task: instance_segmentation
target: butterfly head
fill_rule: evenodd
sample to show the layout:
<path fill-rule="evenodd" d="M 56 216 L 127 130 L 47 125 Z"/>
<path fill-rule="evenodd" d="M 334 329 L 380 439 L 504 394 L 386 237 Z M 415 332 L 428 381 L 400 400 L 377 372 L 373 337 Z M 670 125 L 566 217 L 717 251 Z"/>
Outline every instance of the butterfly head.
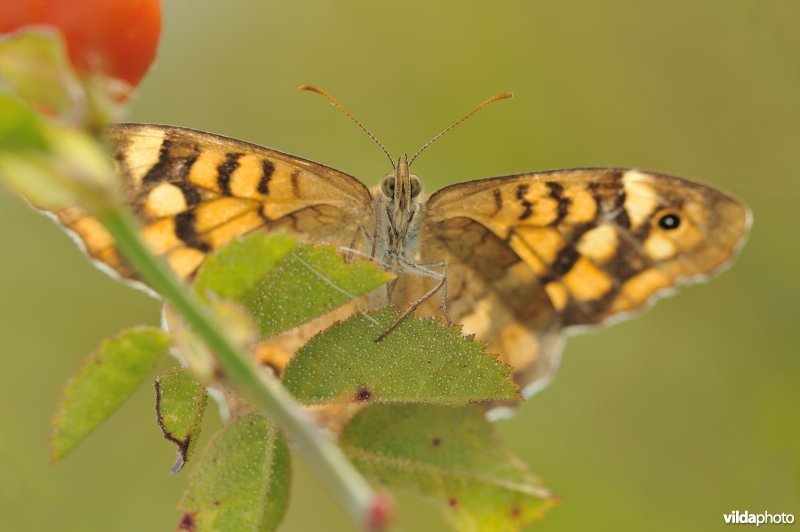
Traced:
<path fill-rule="evenodd" d="M 403 213 L 410 213 L 412 204 L 416 203 L 416 199 L 422 190 L 421 181 L 418 176 L 410 173 L 407 156 L 403 156 L 396 165 L 392 173 L 388 174 L 383 178 L 381 186 L 382 193 L 386 201 L 390 202 L 395 216 L 399 216 Z"/>
<path fill-rule="evenodd" d="M 386 175 L 381 181 L 381 198 L 387 223 L 389 248 L 393 248 L 396 252 L 401 252 L 408 243 L 409 237 L 415 233 L 416 222 L 415 217 L 420 205 L 420 196 L 422 185 L 420 178 L 409 171 L 409 163 L 406 155 L 399 159 L 392 172 Z"/>

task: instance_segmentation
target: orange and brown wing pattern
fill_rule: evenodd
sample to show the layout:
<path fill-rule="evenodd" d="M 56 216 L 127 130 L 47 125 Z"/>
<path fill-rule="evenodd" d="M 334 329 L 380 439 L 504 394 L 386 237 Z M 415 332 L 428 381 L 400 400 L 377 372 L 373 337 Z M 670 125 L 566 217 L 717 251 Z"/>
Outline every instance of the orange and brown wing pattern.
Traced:
<path fill-rule="evenodd" d="M 348 244 L 360 226 L 369 224 L 370 194 L 367 188 L 355 178 L 322 165 L 249 143 L 189 129 L 167 126 L 136 124 L 120 124 L 108 128 L 107 136 L 113 148 L 125 198 L 142 224 L 141 236 L 153 252 L 164 257 L 172 269 L 182 278 L 190 277 L 202 262 L 208 252 L 223 245 L 235 237 L 260 228 L 285 231 L 322 242 Z M 133 278 L 133 274 L 118 257 L 112 239 L 97 221 L 76 208 L 67 208 L 56 213 L 61 222 L 77 234 L 90 256 L 106 264 L 125 277 Z"/>
<path fill-rule="evenodd" d="M 685 282 L 713 274 L 732 259 L 748 234 L 750 211 L 738 201 L 713 188 L 679 178 L 634 170 L 590 168 L 545 172 L 488 179 L 450 186 L 432 195 L 427 204 L 427 240 L 437 241 L 440 252 L 450 255 L 449 263 L 459 263 L 481 288 L 465 292 L 475 294 L 458 302 L 459 286 L 449 285 L 454 307 L 463 306 L 466 328 L 496 347 L 520 371 L 519 381 L 525 385 L 548 374 L 557 360 L 559 345 L 554 338 L 563 327 L 598 324 L 613 317 L 641 309 L 659 295 Z M 551 347 L 551 353 L 541 347 L 542 337 Z M 515 342 L 504 341 L 502 336 L 514 336 Z"/>

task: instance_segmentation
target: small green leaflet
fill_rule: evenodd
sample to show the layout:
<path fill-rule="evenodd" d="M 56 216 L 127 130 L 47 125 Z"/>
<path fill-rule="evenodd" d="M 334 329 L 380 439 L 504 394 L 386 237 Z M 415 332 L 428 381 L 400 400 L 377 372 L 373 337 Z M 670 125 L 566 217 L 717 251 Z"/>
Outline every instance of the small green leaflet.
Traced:
<path fill-rule="evenodd" d="M 79 369 L 66 384 L 61 392 L 62 399 L 58 406 L 52 422 L 53 430 L 50 442 L 52 461 L 57 461 L 63 457 L 125 401 L 153 368 L 160 357 L 167 352 L 171 342 L 170 336 L 159 329 L 142 327 L 128 330 L 102 343 L 98 350 L 87 357 Z"/>
<path fill-rule="evenodd" d="M 193 452 L 200 432 L 203 416 L 207 402 L 207 393 L 205 387 L 198 383 L 186 369 L 179 368 L 165 372 L 155 380 L 154 384 L 156 400 L 156 413 L 159 426 L 166 439 L 176 445 L 178 452 L 178 458 L 172 469 L 173 474 L 180 471 Z"/>
<path fill-rule="evenodd" d="M 456 407 L 417 405 L 376 405 L 369 406 L 358 413 L 344 429 L 340 437 L 340 445 L 358 468 L 389 486 L 413 491 L 431 501 L 442 510 L 455 529 L 465 531 L 506 530 L 511 531 L 541 516 L 558 500 L 538 483 L 522 462 L 508 451 L 480 410 L 474 406 Z"/>
<path fill-rule="evenodd" d="M 40 208 L 55 209 L 80 203 L 88 208 L 98 208 L 98 198 L 105 199 L 116 179 L 112 164 L 106 153 L 93 137 L 79 129 L 63 126 L 36 113 L 16 96 L 0 87 L 0 179 L 7 187 L 21 194 L 35 206 Z"/>
<path fill-rule="evenodd" d="M 235 420 L 216 434 L 204 450 L 190 473 L 189 485 L 178 506 L 183 514 L 178 528 L 197 531 L 228 530 L 271 531 L 277 528 L 286 510 L 290 478 L 290 460 L 286 443 L 276 429 L 257 413 L 250 413 Z"/>
<path fill-rule="evenodd" d="M 15 96 L 7 92 L 0 90 L 0 115 L 3 119 L 0 123 L 0 153 L 20 151 L 46 151 L 49 147 L 48 140 L 43 132 L 42 120 L 39 115 Z"/>
<path fill-rule="evenodd" d="M 374 263 L 362 261 L 346 263 L 341 255 L 331 246 L 315 246 L 299 242 L 286 235 L 255 232 L 222 248 L 208 257 L 197 274 L 195 289 L 202 298 L 211 292 L 224 299 L 231 299 L 243 305 L 256 320 L 261 338 L 268 338 L 319 316 L 393 279 L 391 274 L 381 270 Z"/>
<path fill-rule="evenodd" d="M 326 404 L 335 402 L 366 401 L 398 403 L 409 402 L 457 405 L 478 401 L 506 401 L 519 399 L 519 389 L 509 378 L 511 368 L 492 355 L 485 352 L 482 345 L 461 335 L 457 327 L 445 327 L 432 318 L 420 319 L 408 317 L 394 331 L 378 343 L 374 340 L 397 320 L 398 313 L 385 309 L 366 315 L 358 314 L 345 321 L 334 325 L 310 340 L 289 363 L 281 382 L 304 404 Z"/>

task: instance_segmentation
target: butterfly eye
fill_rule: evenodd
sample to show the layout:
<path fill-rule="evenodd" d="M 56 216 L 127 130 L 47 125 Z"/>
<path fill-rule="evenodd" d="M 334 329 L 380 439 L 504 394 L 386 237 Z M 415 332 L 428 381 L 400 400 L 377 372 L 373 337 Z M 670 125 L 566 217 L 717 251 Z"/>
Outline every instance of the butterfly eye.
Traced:
<path fill-rule="evenodd" d="M 669 231 L 677 229 L 681 224 L 681 217 L 674 213 L 670 212 L 661 216 L 658 221 L 658 225 L 663 229 Z"/>
<path fill-rule="evenodd" d="M 415 175 L 410 175 L 411 189 L 411 197 L 413 198 L 419 195 L 422 189 L 422 184 L 420 179 Z"/>
<path fill-rule="evenodd" d="M 394 174 L 390 174 L 385 176 L 382 182 L 381 188 L 383 193 L 387 198 L 391 198 L 394 196 L 395 186 L 395 178 Z"/>

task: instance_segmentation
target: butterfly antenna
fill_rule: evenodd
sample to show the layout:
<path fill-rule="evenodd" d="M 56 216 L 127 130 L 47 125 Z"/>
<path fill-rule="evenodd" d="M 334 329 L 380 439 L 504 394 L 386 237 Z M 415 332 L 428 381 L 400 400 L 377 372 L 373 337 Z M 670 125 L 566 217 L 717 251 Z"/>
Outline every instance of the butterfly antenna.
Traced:
<path fill-rule="evenodd" d="M 464 122 L 483 108 L 494 102 L 505 99 L 508 99 L 512 97 L 512 93 L 508 92 L 495 95 L 480 104 L 470 112 L 452 124 L 437 135 L 435 136 L 422 146 L 414 155 L 410 160 L 409 167 L 423 151 L 440 138 L 454 128 Z"/>
<path fill-rule="evenodd" d="M 353 121 L 357 125 L 377 144 L 378 144 L 389 159 L 393 168 L 396 166 L 394 161 L 386 148 L 374 134 L 372 133 L 345 108 L 331 95 L 326 91 L 318 87 L 309 85 L 300 85 L 297 90 L 304 91 L 308 91 L 316 93 L 326 98 L 329 102 Z"/>

